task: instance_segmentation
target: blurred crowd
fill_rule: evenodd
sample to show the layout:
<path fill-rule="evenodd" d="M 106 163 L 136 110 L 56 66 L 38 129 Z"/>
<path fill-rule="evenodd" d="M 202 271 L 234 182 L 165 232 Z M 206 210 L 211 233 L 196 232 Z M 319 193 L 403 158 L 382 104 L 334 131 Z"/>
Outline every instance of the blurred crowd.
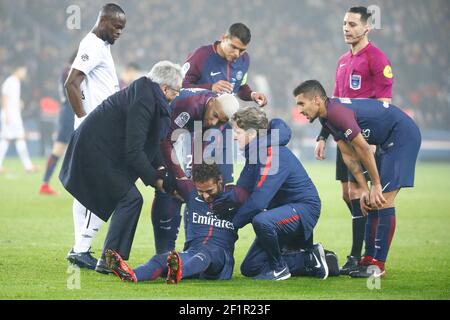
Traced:
<path fill-rule="evenodd" d="M 248 25 L 252 32 L 252 40 L 248 50 L 251 57 L 249 82 L 255 89 L 268 91 L 272 111 L 286 119 L 291 119 L 293 104 L 292 89 L 303 80 L 314 78 L 320 80 L 331 94 L 333 86 L 337 59 L 350 48 L 344 43 L 342 32 L 342 19 L 349 6 L 348 1 L 304 0 L 282 0 L 278 1 L 262 0 L 189 0 L 154 0 L 149 1 L 123 0 L 117 2 L 127 14 L 127 24 L 121 39 L 111 48 L 119 75 L 128 63 L 137 63 L 145 71 L 158 60 L 168 59 L 182 64 L 190 52 L 198 46 L 211 43 L 219 38 L 230 24 L 239 21 Z M 377 5 L 380 9 L 380 28 L 371 32 L 369 38 L 388 55 L 392 63 L 395 77 L 393 102 L 409 111 L 422 128 L 450 130 L 450 44 L 447 37 L 450 32 L 450 3 L 446 0 L 423 1 L 417 0 L 374 1 L 352 2 L 352 5 Z M 29 79 L 23 84 L 24 118 L 40 117 L 39 101 L 43 97 L 58 97 L 57 85 L 62 68 L 81 40 L 94 24 L 99 10 L 106 1 L 68 0 L 41 0 L 37 1 L 19 0 L 0 0 L 0 62 L 1 66 L 0 81 L 4 80 L 13 67 L 18 57 L 25 60 L 29 68 Z M 67 19 L 74 13 L 66 9 L 73 4 L 80 8 L 80 29 L 67 28 Z"/>

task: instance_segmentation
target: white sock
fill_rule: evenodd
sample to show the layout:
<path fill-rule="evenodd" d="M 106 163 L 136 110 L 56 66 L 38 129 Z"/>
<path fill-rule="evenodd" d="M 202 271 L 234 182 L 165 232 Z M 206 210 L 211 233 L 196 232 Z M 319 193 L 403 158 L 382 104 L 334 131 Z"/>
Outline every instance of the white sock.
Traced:
<path fill-rule="evenodd" d="M 81 229 L 76 237 L 76 241 L 75 245 L 73 249 L 75 253 L 87 252 L 90 248 L 94 239 L 100 228 L 105 222 L 90 211 L 87 211 L 87 215 L 85 219 L 84 223 Z"/>
<path fill-rule="evenodd" d="M 20 140 L 16 140 L 15 146 L 16 146 L 17 153 L 18 153 L 21 160 L 26 170 L 31 170 L 33 167 L 32 163 L 29 156 L 25 140 L 19 139 Z"/>
<path fill-rule="evenodd" d="M 87 215 L 87 210 L 78 200 L 74 199 L 73 206 L 73 213 L 74 231 L 75 241 L 74 243 L 76 244 L 78 240 L 78 237 L 80 234 L 86 219 Z"/>
<path fill-rule="evenodd" d="M 2 167 L 4 159 L 8 150 L 9 145 L 9 141 L 7 140 L 2 139 L 0 142 L 0 167 Z"/>

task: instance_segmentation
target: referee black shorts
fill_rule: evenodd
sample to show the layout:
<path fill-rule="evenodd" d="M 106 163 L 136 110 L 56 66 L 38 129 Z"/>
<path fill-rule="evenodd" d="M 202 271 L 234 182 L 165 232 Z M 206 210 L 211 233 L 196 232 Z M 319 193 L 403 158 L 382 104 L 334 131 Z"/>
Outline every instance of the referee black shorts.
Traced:
<path fill-rule="evenodd" d="M 339 148 L 337 146 L 336 163 L 336 180 L 343 182 L 356 182 L 355 178 L 348 169 L 342 157 L 342 154 Z M 367 181 L 370 181 L 370 177 L 367 171 L 364 167 L 362 167 L 365 177 Z"/>

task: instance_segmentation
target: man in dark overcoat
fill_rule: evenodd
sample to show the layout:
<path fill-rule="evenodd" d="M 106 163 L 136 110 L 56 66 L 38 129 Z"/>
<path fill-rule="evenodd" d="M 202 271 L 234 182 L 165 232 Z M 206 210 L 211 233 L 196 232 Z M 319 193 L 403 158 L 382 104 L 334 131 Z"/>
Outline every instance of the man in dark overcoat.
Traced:
<path fill-rule="evenodd" d="M 96 270 L 103 273 L 110 272 L 104 261 L 104 253 L 108 248 L 118 251 L 123 258 L 128 259 L 143 202 L 143 198 L 135 185 L 136 180 L 140 178 L 146 186 L 151 186 L 161 191 L 168 188 L 170 180 L 164 166 L 164 162 L 160 152 L 160 140 L 166 135 L 170 118 L 169 103 L 177 96 L 181 87 L 183 76 L 180 66 L 167 61 L 161 61 L 154 65 L 149 74 L 136 80 L 126 88 L 112 95 L 105 100 L 91 113 L 74 133 L 68 147 L 59 177 L 65 189 L 89 210 L 105 221 L 112 217 L 109 229 L 105 241 L 102 256 L 97 265 Z"/>

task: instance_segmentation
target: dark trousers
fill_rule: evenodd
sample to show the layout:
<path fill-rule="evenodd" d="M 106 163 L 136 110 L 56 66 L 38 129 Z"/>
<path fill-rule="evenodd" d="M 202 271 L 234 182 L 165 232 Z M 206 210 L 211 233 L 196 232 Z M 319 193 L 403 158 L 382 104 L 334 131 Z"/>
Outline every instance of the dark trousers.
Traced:
<path fill-rule="evenodd" d="M 182 202 L 170 194 L 159 192 L 156 189 L 151 211 L 151 216 L 153 228 L 156 254 L 162 254 L 175 249 L 175 246 L 181 221 L 181 210 Z"/>
<path fill-rule="evenodd" d="M 310 249 L 313 245 L 313 227 L 307 225 L 302 222 L 303 219 L 307 220 L 315 211 L 320 210 L 315 206 L 311 206 L 307 204 L 295 204 L 295 209 L 293 205 L 286 205 L 265 211 L 255 216 L 252 221 L 253 228 L 257 237 L 248 252 L 241 266 L 241 273 L 245 276 L 253 277 L 262 272 L 273 270 L 278 270 L 287 265 L 291 268 L 301 268 L 301 265 L 297 266 L 294 257 L 294 263 L 290 265 L 286 259 L 292 256 L 284 256 L 282 252 L 289 250 Z M 308 230 L 307 236 L 305 232 L 305 226 Z"/>
<path fill-rule="evenodd" d="M 103 259 L 107 249 L 112 249 L 118 252 L 124 260 L 128 260 L 137 225 L 142 207 L 143 203 L 143 199 L 141 194 L 138 190 L 136 186 L 133 186 L 122 200 L 118 204 L 112 216 L 109 227 L 104 244 L 102 255 Z"/>

